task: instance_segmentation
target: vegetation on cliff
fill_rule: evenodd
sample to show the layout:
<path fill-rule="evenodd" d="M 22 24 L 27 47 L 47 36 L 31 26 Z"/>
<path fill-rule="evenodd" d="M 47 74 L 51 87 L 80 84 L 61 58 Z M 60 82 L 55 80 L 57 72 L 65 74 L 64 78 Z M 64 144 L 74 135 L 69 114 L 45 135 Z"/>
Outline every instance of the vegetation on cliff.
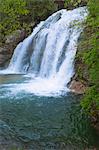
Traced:
<path fill-rule="evenodd" d="M 26 8 L 26 2 L 23 0 L 0 0 L 0 35 L 3 39 L 4 37 L 4 36 L 21 27 L 20 21 L 22 16 L 28 15 L 29 11 Z"/>
<path fill-rule="evenodd" d="M 71 9 L 78 8 L 76 7 L 86 6 L 88 1 L 89 0 L 65 0 L 64 6 L 65 8 L 70 10 Z"/>
<path fill-rule="evenodd" d="M 89 0 L 87 4 L 89 12 L 89 17 L 88 15 L 87 21 L 85 25 L 84 33 L 82 34 L 82 38 L 80 42 L 80 44 L 78 48 L 78 52 L 76 60 L 79 64 L 77 66 L 77 73 L 79 80 L 81 80 L 87 83 L 88 87 L 88 90 L 87 90 L 81 103 L 81 105 L 87 112 L 89 114 L 94 118 L 96 122 L 99 122 L 99 60 L 98 43 L 99 43 L 98 38 L 98 25 L 99 19 L 98 15 L 99 13 L 99 9 L 98 0 Z"/>
<path fill-rule="evenodd" d="M 86 23 L 84 24 L 85 28 L 83 33 L 82 33 L 78 48 L 78 50 L 75 62 L 76 66 L 76 76 L 75 78 L 79 81 L 88 86 L 88 87 L 83 97 L 83 100 L 81 101 L 81 105 L 84 110 L 91 116 L 95 124 L 99 122 L 99 56 L 98 45 L 99 41 L 98 40 L 99 34 L 98 30 L 99 16 L 98 18 L 99 10 L 99 1 L 97 0 L 65 0 L 65 7 L 68 9 L 72 9 L 76 7 L 83 6 L 87 5 L 89 13 Z"/>
<path fill-rule="evenodd" d="M 53 0 L 21 0 L 0 0 L 0 41 L 4 40 L 5 36 L 12 33 L 14 31 L 18 29 L 20 29 L 24 28 L 28 29 L 29 24 L 32 22 L 34 22 L 46 19 L 46 18 L 56 10 L 56 4 L 54 4 Z"/>

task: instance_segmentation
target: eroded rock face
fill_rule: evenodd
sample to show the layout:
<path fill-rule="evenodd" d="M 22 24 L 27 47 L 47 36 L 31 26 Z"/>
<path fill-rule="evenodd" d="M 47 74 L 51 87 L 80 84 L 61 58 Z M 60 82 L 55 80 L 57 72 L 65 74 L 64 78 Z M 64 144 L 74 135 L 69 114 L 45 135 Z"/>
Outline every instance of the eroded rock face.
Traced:
<path fill-rule="evenodd" d="M 84 43 L 81 43 L 85 40 L 84 33 L 85 31 L 81 33 L 78 43 L 77 52 L 75 60 L 75 74 L 72 78 L 70 83 L 69 84 L 69 88 L 74 92 L 78 94 L 84 94 L 86 90 L 89 86 L 91 84 L 89 76 L 88 67 L 83 61 L 81 54 L 86 50 L 85 47 Z"/>
<path fill-rule="evenodd" d="M 72 80 L 69 87 L 72 91 L 78 94 L 84 94 L 86 90 L 86 88 L 87 88 L 85 84 L 80 81 Z"/>
<path fill-rule="evenodd" d="M 10 35 L 5 37 L 5 42 L 0 48 L 0 68 L 6 68 L 12 56 L 14 50 L 18 43 L 24 40 L 25 37 L 26 39 L 26 33 L 24 29 L 22 30 L 18 30 L 14 32 L 14 33 Z"/>
<path fill-rule="evenodd" d="M 16 30 L 12 35 L 6 36 L 6 39 L 5 44 L 12 44 L 10 43 L 14 44 L 17 44 L 23 40 L 26 36 L 26 33 L 24 29 L 22 30 Z"/>
<path fill-rule="evenodd" d="M 5 47 L 0 47 L 0 68 L 6 67 L 7 64 L 9 59 L 11 58 L 11 53 L 13 52 L 10 51 L 10 47 L 8 46 L 3 46 Z"/>

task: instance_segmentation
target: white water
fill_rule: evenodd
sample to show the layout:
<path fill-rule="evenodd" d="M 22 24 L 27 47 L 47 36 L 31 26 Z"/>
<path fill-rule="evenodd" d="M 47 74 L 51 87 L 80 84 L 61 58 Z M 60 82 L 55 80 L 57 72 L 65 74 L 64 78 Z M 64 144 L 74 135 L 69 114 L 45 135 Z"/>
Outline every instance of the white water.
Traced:
<path fill-rule="evenodd" d="M 11 85 L 12 92 L 26 91 L 29 92 L 39 95 L 52 95 L 57 93 L 61 94 L 61 91 L 65 91 L 67 90 L 66 86 L 70 80 L 74 73 L 74 59 L 76 54 L 77 46 L 78 39 L 83 29 L 81 26 L 82 22 L 86 19 L 87 15 L 87 11 L 85 7 L 80 7 L 82 8 L 78 8 L 71 11 L 61 10 L 55 13 L 51 16 L 44 22 L 41 22 L 34 30 L 32 34 L 17 46 L 15 50 L 12 58 L 10 62 L 9 67 L 5 70 L 1 71 L 1 73 L 7 73 L 7 74 L 11 73 L 15 74 L 19 73 L 26 74 L 32 78 L 28 83 L 15 84 Z M 16 90 L 13 89 L 15 88 Z"/>

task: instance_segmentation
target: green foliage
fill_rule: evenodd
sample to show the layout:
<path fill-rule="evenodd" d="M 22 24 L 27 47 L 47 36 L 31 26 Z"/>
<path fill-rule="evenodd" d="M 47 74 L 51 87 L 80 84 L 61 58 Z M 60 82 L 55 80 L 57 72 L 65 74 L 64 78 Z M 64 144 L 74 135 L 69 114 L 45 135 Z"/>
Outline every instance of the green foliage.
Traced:
<path fill-rule="evenodd" d="M 66 7 L 64 8 L 71 9 L 76 8 L 77 7 L 86 5 L 88 0 L 65 0 L 64 6 Z"/>
<path fill-rule="evenodd" d="M 91 85 L 86 92 L 86 93 L 83 100 L 81 104 L 84 109 L 91 115 L 93 115 L 94 111 L 96 113 L 95 111 L 98 110 L 97 112 L 98 114 L 99 110 L 99 52 L 99 48 L 98 43 L 99 45 L 98 36 L 98 25 L 99 19 L 98 15 L 99 13 L 99 9 L 98 0 L 89 0 L 88 2 L 89 16 L 87 20 L 86 27 L 87 29 L 85 33 L 84 32 L 85 39 L 83 39 L 82 44 L 84 44 L 84 51 L 81 51 L 80 53 L 80 57 L 81 57 L 84 64 L 87 65 L 88 69 L 87 72 L 89 73 L 89 77 L 91 84 Z"/>
<path fill-rule="evenodd" d="M 21 25 L 20 24 L 20 20 L 21 16 L 27 15 L 29 13 L 27 9 L 26 8 L 26 2 L 23 0 L 0 0 L 0 29 L 1 33 L 5 35 L 8 34 L 13 31 L 17 29 L 18 27 L 19 29 Z"/>
<path fill-rule="evenodd" d="M 99 94 L 97 90 L 97 87 L 95 86 L 90 87 L 88 90 L 87 90 L 83 100 L 81 103 L 82 106 L 89 114 L 93 112 L 92 111 L 93 107 L 95 107 L 95 109 L 99 110 Z"/>
<path fill-rule="evenodd" d="M 27 0 L 29 1 L 25 0 L 27 5 L 27 9 L 29 10 L 29 15 L 32 17 L 30 18 L 36 20 L 37 19 L 44 20 L 45 19 L 57 9 L 57 8 L 53 0 Z"/>
<path fill-rule="evenodd" d="M 17 29 L 19 29 L 23 27 L 28 28 L 28 26 L 31 22 L 35 21 L 35 22 L 46 19 L 46 18 L 56 10 L 56 6 L 53 1 L 54 0 L 0 0 L 0 33 L 1 31 L 0 36 L 4 36 L 7 35 Z"/>
<path fill-rule="evenodd" d="M 98 42 L 99 44 L 98 37 L 98 22 L 99 18 L 97 14 L 99 13 L 99 11 L 98 0 L 90 0 L 88 4 L 89 11 L 90 13 L 89 17 L 87 21 L 87 25 L 89 29 L 90 27 L 90 36 L 88 40 L 86 42 L 89 47 L 89 43 L 90 45 L 89 49 L 86 50 L 84 54 L 83 52 L 83 61 L 86 62 L 84 63 L 88 65 L 89 69 L 90 79 L 92 80 L 93 84 L 97 85 L 99 82 L 98 83 L 99 79 L 98 81 L 99 73 L 99 61 L 98 57 L 99 59 L 99 54 L 98 49 L 99 47 Z"/>

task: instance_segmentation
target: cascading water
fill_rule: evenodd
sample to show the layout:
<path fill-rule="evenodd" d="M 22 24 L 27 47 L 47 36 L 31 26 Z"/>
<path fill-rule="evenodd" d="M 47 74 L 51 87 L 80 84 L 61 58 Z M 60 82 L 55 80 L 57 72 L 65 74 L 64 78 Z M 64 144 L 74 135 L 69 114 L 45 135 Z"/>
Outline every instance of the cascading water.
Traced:
<path fill-rule="evenodd" d="M 76 53 L 78 40 L 83 29 L 82 24 L 87 16 L 87 12 L 86 7 L 82 7 L 71 11 L 61 10 L 55 13 L 51 16 L 45 21 L 40 23 L 34 30 L 32 34 L 17 46 L 14 52 L 13 56 L 7 69 L 0 71 L 0 150 L 7 149 L 40 150 L 52 150 L 50 149 L 59 150 L 70 150 L 99 149 L 99 136 L 92 127 L 86 115 L 82 113 L 81 108 L 79 103 L 81 98 L 80 95 L 76 95 L 73 93 L 67 93 L 68 90 L 67 85 L 74 73 L 74 60 Z"/>
<path fill-rule="evenodd" d="M 55 13 L 51 16 L 45 21 L 40 23 L 34 30 L 32 34 L 17 46 L 15 50 L 12 58 L 10 62 L 9 67 L 4 71 L 7 73 L 12 73 L 16 74 L 17 73 L 28 74 L 28 76 L 32 76 L 33 77 L 31 81 L 28 82 L 30 83 L 15 84 L 16 91 L 24 90 L 30 92 L 35 93 L 33 94 L 47 95 L 55 93 L 66 90 L 66 86 L 67 84 L 70 80 L 74 73 L 74 69 L 73 64 L 77 48 L 77 42 L 82 31 L 81 23 L 86 19 L 87 13 L 86 7 L 80 7 L 82 8 L 78 8 L 71 11 L 61 10 Z"/>

